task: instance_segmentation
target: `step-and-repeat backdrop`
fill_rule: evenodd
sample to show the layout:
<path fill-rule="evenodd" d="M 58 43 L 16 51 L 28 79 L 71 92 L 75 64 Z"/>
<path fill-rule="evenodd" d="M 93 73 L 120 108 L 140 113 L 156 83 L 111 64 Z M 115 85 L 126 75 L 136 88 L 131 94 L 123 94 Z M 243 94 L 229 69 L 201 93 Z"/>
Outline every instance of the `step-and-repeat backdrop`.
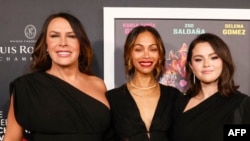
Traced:
<path fill-rule="evenodd" d="M 29 72 L 29 65 L 32 60 L 31 55 L 33 51 L 33 46 L 36 40 L 35 38 L 37 34 L 37 28 L 41 28 L 36 25 L 37 24 L 32 23 L 20 24 L 15 24 L 11 22 L 11 18 L 9 18 L 0 22 L 0 27 L 4 29 L 1 30 L 3 36 L 1 36 L 0 41 L 0 97 L 0 141 L 2 141 L 4 133 L 5 133 L 7 121 L 6 119 L 8 110 L 9 102 L 9 83 L 15 78 L 25 73 Z"/>

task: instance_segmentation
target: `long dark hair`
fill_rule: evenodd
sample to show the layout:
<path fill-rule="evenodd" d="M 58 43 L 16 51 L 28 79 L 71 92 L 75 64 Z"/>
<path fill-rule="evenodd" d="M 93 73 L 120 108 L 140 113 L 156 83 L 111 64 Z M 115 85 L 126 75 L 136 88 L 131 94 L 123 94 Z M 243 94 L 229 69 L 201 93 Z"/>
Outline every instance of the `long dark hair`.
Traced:
<path fill-rule="evenodd" d="M 53 19 L 58 18 L 58 17 L 63 18 L 68 21 L 74 32 L 79 42 L 80 46 L 80 55 L 78 61 L 79 59 L 79 70 L 84 73 L 88 74 L 92 74 L 91 69 L 92 59 L 93 53 L 90 42 L 84 28 L 81 23 L 77 18 L 72 15 L 68 13 L 65 13 L 61 12 L 63 13 L 58 13 L 50 15 L 46 20 L 43 25 L 41 32 L 36 43 L 35 42 L 34 51 L 32 55 L 33 59 L 33 61 L 31 65 L 31 69 L 34 71 L 44 71 L 48 70 L 51 66 L 52 62 L 50 57 L 51 56 L 47 55 L 46 49 L 47 50 L 46 38 L 48 26 Z"/>
<path fill-rule="evenodd" d="M 230 51 L 226 43 L 219 37 L 213 34 L 209 33 L 205 33 L 200 35 L 192 41 L 189 47 L 187 56 L 186 69 L 186 77 L 189 82 L 189 87 L 186 93 L 191 96 L 194 96 L 198 94 L 201 90 L 201 85 L 199 80 L 197 78 L 195 84 L 193 81 L 194 77 L 192 70 L 189 65 L 191 62 L 193 50 L 196 46 L 198 43 L 202 43 L 205 42 L 209 43 L 217 55 L 222 59 L 223 63 L 223 69 L 221 75 L 219 76 L 218 83 L 218 89 L 221 95 L 227 96 L 235 92 L 236 92 L 239 87 L 235 85 L 233 77 L 234 77 L 235 67 Z"/>

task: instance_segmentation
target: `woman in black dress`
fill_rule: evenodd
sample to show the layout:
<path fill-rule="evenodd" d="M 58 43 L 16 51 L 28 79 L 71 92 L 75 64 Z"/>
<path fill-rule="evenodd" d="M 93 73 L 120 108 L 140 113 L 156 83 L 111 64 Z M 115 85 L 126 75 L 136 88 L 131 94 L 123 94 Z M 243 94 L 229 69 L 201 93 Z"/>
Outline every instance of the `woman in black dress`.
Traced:
<path fill-rule="evenodd" d="M 40 35 L 34 47 L 32 68 L 34 72 L 20 77 L 14 80 L 10 85 L 11 101 L 7 120 L 8 122 L 4 141 L 21 141 L 26 132 L 29 136 L 28 140 L 39 141 L 101 141 L 105 140 L 105 135 L 108 135 L 108 131 L 110 120 L 110 113 L 108 101 L 105 96 L 106 88 L 104 82 L 99 78 L 91 74 L 92 49 L 88 38 L 79 20 L 70 14 L 66 13 L 57 13 L 48 17 L 44 24 Z"/>
<path fill-rule="evenodd" d="M 124 60 L 126 73 L 128 77 L 128 82 L 117 88 L 110 90 L 106 94 L 111 107 L 112 120 L 115 136 L 115 141 L 168 141 L 169 137 L 169 128 L 172 122 L 173 105 L 177 96 L 181 94 L 179 90 L 173 87 L 161 85 L 158 81 L 164 69 L 165 61 L 165 49 L 161 38 L 158 32 L 155 28 L 148 26 L 137 26 L 128 34 L 124 48 Z"/>
<path fill-rule="evenodd" d="M 186 95 L 178 100 L 175 112 L 176 114 L 173 133 L 173 140 L 176 141 L 223 141 L 223 127 L 227 124 L 250 124 L 250 97 L 236 90 L 239 88 L 235 84 L 233 79 L 234 69 L 234 65 L 230 51 L 228 47 L 224 41 L 216 35 L 208 33 L 200 35 L 192 41 L 189 47 L 186 66 L 187 76 L 190 86 L 186 93 Z"/>

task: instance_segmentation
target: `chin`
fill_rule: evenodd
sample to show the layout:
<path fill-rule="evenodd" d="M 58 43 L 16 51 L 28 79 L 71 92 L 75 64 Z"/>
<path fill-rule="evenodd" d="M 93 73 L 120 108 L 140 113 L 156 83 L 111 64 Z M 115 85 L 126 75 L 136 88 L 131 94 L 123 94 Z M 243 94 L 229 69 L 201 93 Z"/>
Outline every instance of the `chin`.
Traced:
<path fill-rule="evenodd" d="M 213 84 L 213 83 L 217 85 L 218 83 L 218 79 L 211 79 L 209 80 L 201 80 L 202 83 L 207 84 Z"/>

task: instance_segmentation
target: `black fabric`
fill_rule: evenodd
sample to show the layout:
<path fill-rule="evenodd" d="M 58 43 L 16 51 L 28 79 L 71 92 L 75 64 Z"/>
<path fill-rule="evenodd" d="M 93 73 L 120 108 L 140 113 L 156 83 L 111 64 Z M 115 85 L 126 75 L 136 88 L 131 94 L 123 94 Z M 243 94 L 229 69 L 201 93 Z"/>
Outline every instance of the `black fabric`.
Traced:
<path fill-rule="evenodd" d="M 139 109 L 138 109 L 134 100 L 130 94 L 125 83 L 121 87 L 113 89 L 107 92 L 107 96 L 110 103 L 112 116 L 112 123 L 114 124 L 115 136 L 115 141 L 168 141 L 169 137 L 168 132 L 170 126 L 172 122 L 172 116 L 174 103 L 178 96 L 182 95 L 177 89 L 169 86 L 160 85 L 160 97 L 151 125 L 149 132 L 150 134 L 150 140 L 147 135 L 147 130 L 145 125 L 140 116 Z"/>
<path fill-rule="evenodd" d="M 31 136 L 34 141 L 84 141 L 102 141 L 105 135 L 104 134 L 110 126 L 110 111 L 104 104 L 79 90 L 68 83 L 56 77 L 43 72 L 37 73 L 28 74 L 18 78 L 11 83 L 10 88 L 10 92 L 14 97 L 14 107 L 16 120 L 21 126 L 31 132 Z"/>
<path fill-rule="evenodd" d="M 221 96 L 219 93 L 216 93 L 210 97 L 199 104 L 193 108 L 187 111 L 183 112 L 184 109 L 188 102 L 190 98 L 188 96 L 184 96 L 178 100 L 175 111 L 175 122 L 173 128 L 173 141 L 186 141 L 184 140 L 191 141 L 223 141 L 223 125 L 228 124 L 250 124 L 250 97 L 244 94 L 238 93 L 232 95 L 228 97 Z M 238 117 L 234 116 L 238 113 Z"/>

